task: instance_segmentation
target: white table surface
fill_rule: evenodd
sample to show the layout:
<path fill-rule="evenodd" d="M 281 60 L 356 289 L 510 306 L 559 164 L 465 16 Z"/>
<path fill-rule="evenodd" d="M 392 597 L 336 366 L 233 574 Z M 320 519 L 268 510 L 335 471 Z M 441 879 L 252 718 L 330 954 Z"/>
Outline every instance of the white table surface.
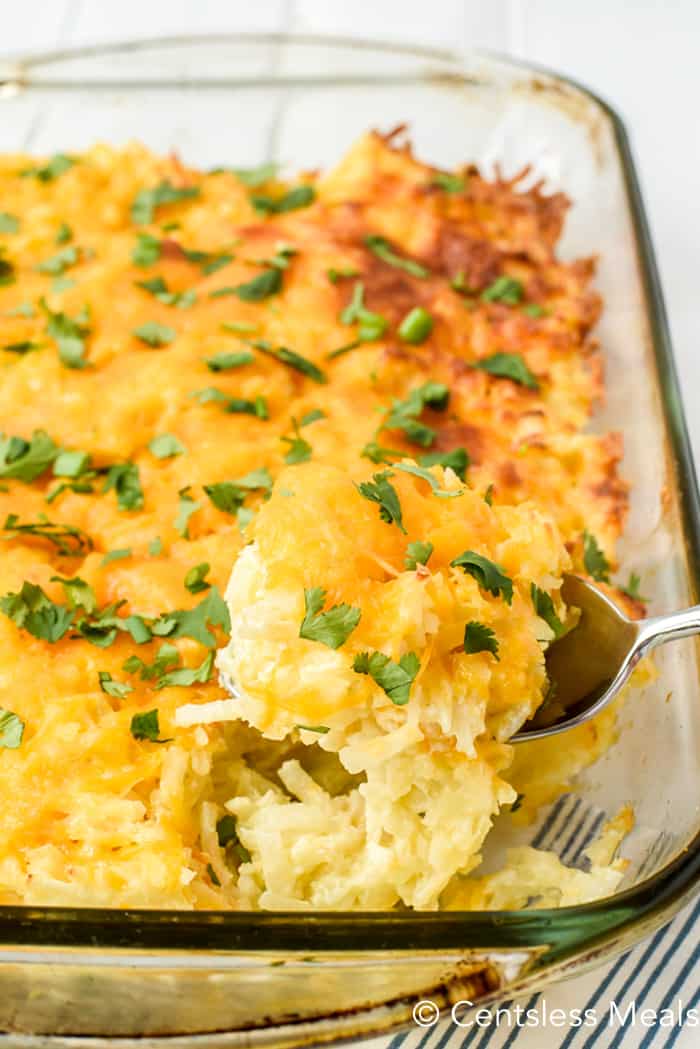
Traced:
<path fill-rule="evenodd" d="M 489 49 L 536 62 L 581 81 L 609 100 L 621 114 L 631 134 L 660 265 L 695 456 L 700 463 L 700 354 L 695 351 L 700 322 L 696 301 L 700 284 L 700 121 L 696 112 L 700 91 L 700 4 L 693 0 L 593 0 L 575 7 L 560 0 L 349 0 L 260 0 L 253 4 L 233 0 L 21 0 L 0 0 L 3 15 L 0 53 L 20 53 L 66 45 L 166 34 L 244 29 L 315 31 L 410 41 L 462 49 Z M 652 1044 L 654 1048 L 669 1044 L 684 1049 L 700 1044 L 700 1028 L 676 1032 L 627 1031 L 624 1048 Z M 617 979 L 628 995 L 657 979 L 647 945 L 640 947 Z M 601 975 L 592 974 L 551 990 L 545 996 L 550 1007 L 581 1005 L 597 987 Z M 571 1042 L 564 1032 L 539 1029 L 517 1040 L 524 1049 L 552 1049 Z M 668 941 L 694 939 L 685 915 L 675 923 Z M 474 1047 L 512 1045 L 505 1031 L 500 1038 L 477 1037 Z M 473 1042 L 466 1031 L 453 1030 L 448 1049 Z M 619 1044 L 614 1031 L 601 1033 L 595 1048 Z M 403 1049 L 416 1049 L 423 1033 L 418 1028 L 403 1044 Z M 603 1011 L 617 988 L 613 981 L 600 1003 Z M 623 975 L 630 969 L 636 974 L 634 983 Z M 690 943 L 688 969 L 696 957 Z M 668 968 L 668 953 L 661 961 Z"/>

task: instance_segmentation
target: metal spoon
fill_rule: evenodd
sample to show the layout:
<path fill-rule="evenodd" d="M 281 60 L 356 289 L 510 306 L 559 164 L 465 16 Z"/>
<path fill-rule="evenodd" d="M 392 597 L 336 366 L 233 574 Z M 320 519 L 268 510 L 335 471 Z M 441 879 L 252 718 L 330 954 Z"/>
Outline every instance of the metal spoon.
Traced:
<path fill-rule="evenodd" d="M 575 628 L 548 648 L 545 659 L 550 688 L 548 697 L 540 709 L 509 742 L 531 741 L 565 732 L 590 720 L 610 704 L 627 681 L 638 662 L 650 649 L 666 642 L 700 633 L 700 605 L 666 615 L 634 621 L 627 618 L 605 594 L 592 584 L 575 575 L 565 574 L 561 592 L 566 605 L 580 609 L 580 619 Z"/>

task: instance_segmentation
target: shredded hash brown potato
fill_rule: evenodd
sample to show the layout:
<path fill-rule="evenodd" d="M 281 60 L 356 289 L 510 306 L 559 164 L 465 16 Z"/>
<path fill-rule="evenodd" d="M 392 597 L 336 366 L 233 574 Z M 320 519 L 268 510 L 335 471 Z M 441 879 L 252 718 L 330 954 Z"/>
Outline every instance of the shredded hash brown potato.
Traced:
<path fill-rule="evenodd" d="M 0 158 L 0 793 L 0 903 L 195 908 L 481 908 L 580 902 L 613 892 L 625 865 L 612 857 L 632 818 L 624 812 L 592 850 L 590 870 L 567 870 L 554 855 L 518 848 L 495 875 L 478 874 L 482 846 L 498 814 L 512 806 L 529 819 L 610 743 L 614 730 L 610 714 L 561 742 L 512 748 L 506 741 L 546 697 L 544 649 L 576 620 L 558 596 L 562 572 L 573 569 L 608 586 L 626 510 L 619 434 L 591 434 L 585 427 L 603 390 L 600 354 L 591 332 L 600 311 L 591 258 L 565 263 L 554 254 L 568 202 L 518 178 L 486 180 L 473 166 L 449 175 L 420 163 L 392 135 L 363 137 L 334 171 L 284 185 L 271 170 L 200 172 L 135 145 L 119 151 L 100 145 L 81 156 Z M 612 590 L 631 613 L 637 603 Z"/>

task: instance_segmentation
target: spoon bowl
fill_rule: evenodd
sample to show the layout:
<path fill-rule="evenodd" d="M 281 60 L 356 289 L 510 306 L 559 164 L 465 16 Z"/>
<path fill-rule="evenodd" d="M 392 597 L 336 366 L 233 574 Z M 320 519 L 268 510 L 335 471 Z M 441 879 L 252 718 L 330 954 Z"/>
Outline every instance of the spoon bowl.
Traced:
<path fill-rule="evenodd" d="M 700 632 L 700 606 L 657 617 L 634 621 L 625 616 L 610 598 L 591 582 L 570 573 L 563 578 L 562 596 L 567 605 L 579 611 L 578 623 L 572 630 L 549 646 L 545 659 L 550 688 L 544 704 L 510 741 L 516 743 L 543 738 L 567 731 L 592 719 L 613 701 L 627 681 L 641 658 L 653 647 L 671 640 L 691 636 Z"/>

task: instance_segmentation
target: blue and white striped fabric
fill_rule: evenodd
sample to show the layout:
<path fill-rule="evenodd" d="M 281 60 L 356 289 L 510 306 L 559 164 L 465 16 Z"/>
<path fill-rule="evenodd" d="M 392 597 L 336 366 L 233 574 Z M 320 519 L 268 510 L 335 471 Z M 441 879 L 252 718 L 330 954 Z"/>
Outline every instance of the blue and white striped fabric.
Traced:
<path fill-rule="evenodd" d="M 700 1044 L 700 898 L 662 929 L 607 967 L 570 980 L 522 1000 L 502 1003 L 499 1014 L 484 1026 L 461 1027 L 449 1020 L 427 1029 L 417 1027 L 410 1032 L 390 1038 L 375 1039 L 363 1045 L 363 1049 L 449 1049 L 697 1049 Z M 605 816 L 574 795 L 568 795 L 557 802 L 532 842 L 533 846 L 555 850 L 566 864 L 574 866 L 581 862 L 584 848 L 597 835 Z M 641 868 L 654 865 L 654 856 L 666 845 L 663 834 Z M 463 1022 L 473 1018 L 466 1013 L 458 1017 Z M 579 1011 L 581 1024 L 574 1025 Z"/>

